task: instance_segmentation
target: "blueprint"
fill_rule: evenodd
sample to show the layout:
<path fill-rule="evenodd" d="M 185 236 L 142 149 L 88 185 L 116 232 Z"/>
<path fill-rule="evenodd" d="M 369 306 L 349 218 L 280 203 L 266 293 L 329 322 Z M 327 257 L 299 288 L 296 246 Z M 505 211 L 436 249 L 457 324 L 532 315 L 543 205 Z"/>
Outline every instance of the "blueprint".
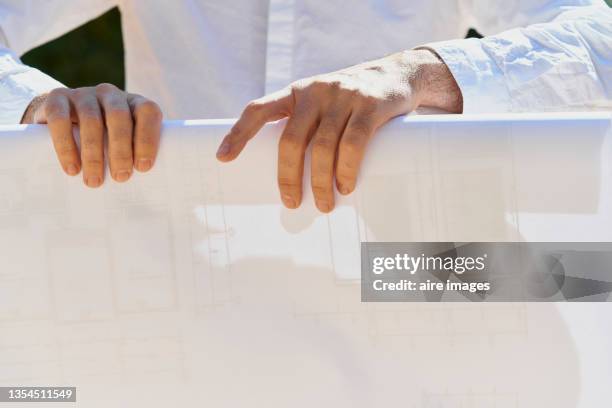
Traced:
<path fill-rule="evenodd" d="M 119 185 L 108 178 L 101 189 L 86 189 L 80 178 L 63 175 L 44 126 L 0 127 L 0 385 L 76 386 L 78 407 L 258 406 L 273 407 L 501 407 L 594 407 L 605 398 L 612 379 L 612 308 L 609 303 L 560 304 L 498 303 L 361 303 L 360 298 L 360 241 L 612 241 L 612 114 L 570 114 L 473 116 L 438 115 L 401 117 L 383 128 L 370 144 L 355 194 L 337 198 L 337 207 L 330 215 L 317 212 L 306 181 L 303 205 L 295 211 L 282 207 L 276 185 L 276 145 L 283 121 L 265 127 L 235 162 L 222 164 L 215 160 L 216 147 L 233 122 L 226 120 L 166 122 L 155 170 Z"/>

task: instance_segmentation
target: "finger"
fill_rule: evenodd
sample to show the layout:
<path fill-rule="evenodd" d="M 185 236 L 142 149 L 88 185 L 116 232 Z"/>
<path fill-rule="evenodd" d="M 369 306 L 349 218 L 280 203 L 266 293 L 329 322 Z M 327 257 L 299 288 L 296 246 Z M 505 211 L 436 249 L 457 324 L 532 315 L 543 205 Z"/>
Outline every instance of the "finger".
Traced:
<path fill-rule="evenodd" d="M 141 172 L 146 172 L 152 168 L 156 159 L 159 147 L 163 114 L 158 105 L 152 101 L 139 95 L 128 94 L 128 101 L 134 120 L 134 158 L 135 168 Z"/>
<path fill-rule="evenodd" d="M 119 182 L 125 182 L 130 178 L 133 168 L 132 139 L 133 124 L 131 112 L 126 99 L 125 94 L 113 85 L 109 84 L 101 84 L 96 87 L 96 92 L 98 100 L 103 110 L 108 136 L 108 154 L 110 170 L 113 179 Z"/>
<path fill-rule="evenodd" d="M 78 149 L 72 131 L 72 125 L 70 101 L 65 90 L 54 90 L 48 96 L 45 102 L 45 120 L 48 125 L 56 154 L 65 173 L 72 176 L 76 175 L 80 172 L 81 166 L 81 162 Z"/>
<path fill-rule="evenodd" d="M 296 111 L 289 119 L 279 141 L 278 154 L 278 183 L 282 201 L 287 208 L 296 208 L 300 205 L 302 198 L 302 184 L 304 165 L 304 155 L 311 136 L 317 125 L 318 111 L 305 104 L 296 108 Z"/>
<path fill-rule="evenodd" d="M 238 156 L 250 139 L 254 137 L 265 123 L 280 119 L 288 116 L 291 110 L 293 99 L 291 88 L 289 87 L 282 90 L 263 97 L 249 103 L 242 113 L 240 117 L 229 132 L 224 138 L 217 152 L 217 158 L 221 161 L 225 162 L 233 160 Z"/>
<path fill-rule="evenodd" d="M 338 156 L 336 164 L 336 181 L 339 192 L 344 195 L 351 193 L 355 188 L 357 177 L 365 151 L 367 145 L 377 127 L 371 113 L 363 111 L 356 111 L 351 115 L 340 141 L 338 151 Z"/>
<path fill-rule="evenodd" d="M 351 111 L 342 112 L 337 108 L 333 108 L 328 113 L 324 115 L 314 136 L 312 142 L 311 171 L 311 183 L 316 205 L 319 210 L 323 212 L 328 212 L 332 210 L 334 206 L 334 189 L 333 184 L 335 159 L 339 141 Z"/>
<path fill-rule="evenodd" d="M 80 88 L 72 94 L 72 102 L 78 119 L 79 125 L 81 144 L 81 159 L 83 171 L 83 179 L 86 185 L 93 188 L 101 186 L 104 179 L 104 125 L 101 111 L 94 91 L 90 88 Z"/>

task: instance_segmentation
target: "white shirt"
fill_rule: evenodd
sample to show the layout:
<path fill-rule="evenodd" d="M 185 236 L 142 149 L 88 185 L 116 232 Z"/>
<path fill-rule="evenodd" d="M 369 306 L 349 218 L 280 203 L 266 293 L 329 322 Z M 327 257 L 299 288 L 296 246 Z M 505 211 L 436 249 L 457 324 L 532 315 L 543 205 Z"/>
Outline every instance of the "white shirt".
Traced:
<path fill-rule="evenodd" d="M 205 118 L 237 116 L 248 101 L 300 78 L 341 68 L 390 53 L 426 44 L 436 50 L 449 66 L 463 93 L 465 113 L 488 112 L 610 109 L 612 94 L 612 11 L 600 0 L 364 0 L 349 2 L 342 0 L 57 0 L 0 0 L 0 39 L 8 48 L 0 48 L 0 123 L 17 123 L 32 97 L 62 85 L 45 75 L 20 63 L 17 56 L 64 33 L 118 5 L 121 11 L 126 63 L 127 90 L 147 96 L 160 104 L 167 118 Z M 469 27 L 474 27 L 489 38 L 462 40 Z"/>

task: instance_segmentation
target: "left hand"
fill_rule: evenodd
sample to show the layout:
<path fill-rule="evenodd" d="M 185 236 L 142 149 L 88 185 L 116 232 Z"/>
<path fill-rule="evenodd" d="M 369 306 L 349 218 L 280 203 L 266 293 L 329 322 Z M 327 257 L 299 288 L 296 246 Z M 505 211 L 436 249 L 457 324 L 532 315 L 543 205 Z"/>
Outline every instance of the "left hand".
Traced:
<path fill-rule="evenodd" d="M 162 118 L 162 113 L 157 104 L 151 100 L 139 95 L 127 93 L 110 84 L 101 84 L 94 87 L 71 88 L 58 88 L 32 99 L 22 119 L 22 123 L 47 124 L 59 162 L 65 173 L 74 177 L 82 171 L 83 182 L 89 187 L 94 188 L 100 187 L 104 181 L 106 161 L 112 177 L 116 182 L 125 182 L 131 177 L 133 168 L 141 172 L 149 171 L 153 167 L 159 146 Z M 80 150 L 73 136 L 72 128 L 75 123 L 80 129 Z M 106 141 L 108 142 L 108 152 L 104 152 Z"/>
<path fill-rule="evenodd" d="M 302 199 L 302 184 L 305 150 L 312 140 L 311 183 L 317 208 L 323 212 L 330 212 L 334 206 L 334 177 L 340 194 L 349 194 L 355 189 L 358 173 L 368 142 L 378 128 L 392 118 L 409 112 L 420 106 L 436 107 L 452 112 L 462 112 L 461 93 L 449 70 L 439 57 L 429 50 L 414 50 L 400 53 L 338 71 L 301 80 L 280 91 L 255 100 L 248 104 L 241 116 L 219 147 L 216 158 L 225 163 L 236 158 L 248 142 L 267 122 L 289 117 L 279 142 L 278 159 L 278 183 L 282 201 L 287 208 L 298 208 Z"/>

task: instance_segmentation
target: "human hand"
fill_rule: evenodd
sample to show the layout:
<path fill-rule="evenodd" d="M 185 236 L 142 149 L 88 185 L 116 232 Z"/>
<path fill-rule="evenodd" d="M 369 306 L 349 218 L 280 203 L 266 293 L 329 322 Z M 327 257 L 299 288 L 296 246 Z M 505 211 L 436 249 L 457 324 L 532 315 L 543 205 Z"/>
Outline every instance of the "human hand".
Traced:
<path fill-rule="evenodd" d="M 278 184 L 283 204 L 289 208 L 297 208 L 301 202 L 305 151 L 312 140 L 311 171 L 311 183 L 317 208 L 323 212 L 330 212 L 334 206 L 334 176 L 338 191 L 342 194 L 349 194 L 355 189 L 358 173 L 368 142 L 378 128 L 392 118 L 409 112 L 420 106 L 434 107 L 457 113 L 462 111 L 462 100 L 461 93 L 451 73 L 439 57 L 431 51 L 423 49 L 403 52 L 338 71 L 297 81 L 281 91 L 265 96 L 249 103 L 218 149 L 217 158 L 224 162 L 234 160 L 265 123 L 287 117 L 288 121 L 279 141 L 278 156 Z"/>
<path fill-rule="evenodd" d="M 112 178 L 119 182 L 126 182 L 131 176 L 134 168 L 142 172 L 150 170 L 154 164 L 158 149 L 161 129 L 162 114 L 157 104 L 139 95 L 127 93 L 110 84 L 101 84 L 95 87 L 87 87 L 74 89 L 59 88 L 36 98 L 31 102 L 22 119 L 22 123 L 36 123 L 48 125 L 56 153 L 62 167 L 67 174 L 73 176 L 78 174 L 83 168 L 83 180 L 86 185 L 93 188 L 101 186 L 104 180 L 105 153 L 105 129 L 108 136 L 108 160 Z M 73 136 L 72 129 L 73 123 L 78 125 L 80 133 L 80 153 Z"/>

